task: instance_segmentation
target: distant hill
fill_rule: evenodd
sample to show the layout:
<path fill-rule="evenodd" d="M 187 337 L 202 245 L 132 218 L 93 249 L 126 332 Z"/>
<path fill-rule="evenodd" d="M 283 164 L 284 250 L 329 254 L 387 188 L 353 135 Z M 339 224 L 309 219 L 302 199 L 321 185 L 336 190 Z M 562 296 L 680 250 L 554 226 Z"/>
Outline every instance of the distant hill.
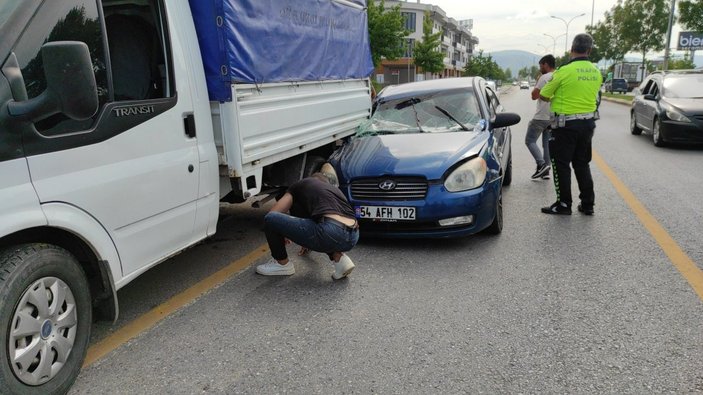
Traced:
<path fill-rule="evenodd" d="M 515 79 L 519 70 L 525 67 L 529 67 L 533 65 L 537 66 L 539 60 L 542 56 L 530 52 L 519 50 L 502 50 L 504 51 L 489 52 L 495 62 L 503 69 L 510 68 Z M 484 53 L 485 57 L 489 53 Z"/>

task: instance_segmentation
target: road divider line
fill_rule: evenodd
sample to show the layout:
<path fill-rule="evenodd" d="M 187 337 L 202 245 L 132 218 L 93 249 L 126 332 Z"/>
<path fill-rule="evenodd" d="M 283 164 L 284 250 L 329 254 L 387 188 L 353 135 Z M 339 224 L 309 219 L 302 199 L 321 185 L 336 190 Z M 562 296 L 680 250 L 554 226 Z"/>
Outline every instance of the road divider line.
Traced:
<path fill-rule="evenodd" d="M 265 243 L 243 257 L 232 262 L 223 268 L 188 288 L 180 293 L 173 296 L 158 306 L 125 325 L 109 336 L 90 347 L 87 352 L 83 367 L 87 367 L 130 340 L 149 329 L 168 316 L 183 307 L 189 304 L 204 294 L 220 285 L 233 276 L 269 252 L 269 247 Z"/>
<path fill-rule="evenodd" d="M 597 166 L 606 176 L 643 225 L 649 232 L 676 268 L 687 281 L 703 302 L 703 272 L 681 248 L 678 244 L 668 233 L 664 228 L 625 185 L 617 176 L 613 170 L 608 166 L 601 156 L 594 151 L 593 154 L 593 159 Z"/>

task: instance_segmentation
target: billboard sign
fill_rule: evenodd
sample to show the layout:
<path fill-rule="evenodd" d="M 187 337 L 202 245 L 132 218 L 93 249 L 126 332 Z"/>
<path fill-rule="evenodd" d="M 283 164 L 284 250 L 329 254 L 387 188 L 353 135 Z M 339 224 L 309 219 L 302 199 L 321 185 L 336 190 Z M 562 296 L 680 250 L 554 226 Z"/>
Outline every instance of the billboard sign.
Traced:
<path fill-rule="evenodd" d="M 677 50 L 703 50 L 703 32 L 680 32 L 678 41 Z"/>

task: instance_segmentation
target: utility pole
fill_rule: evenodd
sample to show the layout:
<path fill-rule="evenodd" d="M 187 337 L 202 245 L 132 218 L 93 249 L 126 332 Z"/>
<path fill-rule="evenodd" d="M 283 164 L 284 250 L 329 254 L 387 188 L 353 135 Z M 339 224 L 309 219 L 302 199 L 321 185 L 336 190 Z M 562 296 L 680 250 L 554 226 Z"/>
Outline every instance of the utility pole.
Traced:
<path fill-rule="evenodd" d="M 663 67 L 664 71 L 668 70 L 668 66 L 670 55 L 670 50 L 672 30 L 673 21 L 674 17 L 675 7 L 676 0 L 671 0 L 671 7 L 669 19 L 668 24 L 666 44 L 665 51 Z"/>

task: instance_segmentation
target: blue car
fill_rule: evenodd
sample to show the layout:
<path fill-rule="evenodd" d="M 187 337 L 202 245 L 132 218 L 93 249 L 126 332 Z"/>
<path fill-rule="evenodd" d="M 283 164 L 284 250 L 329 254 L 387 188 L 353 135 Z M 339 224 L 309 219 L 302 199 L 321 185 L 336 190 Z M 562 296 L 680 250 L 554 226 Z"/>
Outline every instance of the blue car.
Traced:
<path fill-rule="evenodd" d="M 497 235 L 503 228 L 502 187 L 511 184 L 512 171 L 510 127 L 521 120 L 517 114 L 504 112 L 496 94 L 481 77 L 431 80 L 387 87 L 378 94 L 371 118 L 359 128 L 356 134 L 330 157 L 342 190 L 356 211 L 362 236 L 419 238 L 464 236 L 484 230 Z"/>

